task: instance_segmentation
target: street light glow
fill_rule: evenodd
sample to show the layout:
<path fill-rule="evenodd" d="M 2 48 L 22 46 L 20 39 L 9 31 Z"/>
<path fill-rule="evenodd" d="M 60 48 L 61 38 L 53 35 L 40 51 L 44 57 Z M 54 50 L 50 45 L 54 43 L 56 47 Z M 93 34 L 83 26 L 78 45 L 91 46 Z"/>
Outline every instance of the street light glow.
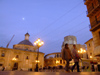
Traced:
<path fill-rule="evenodd" d="M 41 44 L 44 44 L 43 40 L 42 42 L 41 40 Z"/>
<path fill-rule="evenodd" d="M 36 41 L 40 42 L 40 38 Z"/>
<path fill-rule="evenodd" d="M 80 52 L 78 49 L 78 54 Z"/>
<path fill-rule="evenodd" d="M 37 58 L 35 59 L 38 59 L 34 62 L 36 62 L 36 69 L 35 69 L 38 73 L 38 63 L 41 61 L 38 60 L 39 54 L 39 48 L 45 43 L 39 39 L 41 38 L 37 39 L 34 43 L 34 45 L 36 45 L 38 47 L 37 52 Z"/>
<path fill-rule="evenodd" d="M 17 60 L 15 57 L 11 60 L 15 60 L 13 61 Z"/>
<path fill-rule="evenodd" d="M 86 50 L 83 51 L 86 52 Z"/>
<path fill-rule="evenodd" d="M 35 42 L 38 43 L 38 41 Z"/>
<path fill-rule="evenodd" d="M 38 63 L 41 61 L 37 60 L 34 62 Z"/>
<path fill-rule="evenodd" d="M 89 57 L 92 58 L 92 56 Z"/>
<path fill-rule="evenodd" d="M 39 47 L 43 45 L 45 43 L 39 39 L 41 38 L 37 39 L 34 43 L 34 45 L 37 45 Z"/>
<path fill-rule="evenodd" d="M 36 42 L 33 44 L 36 45 Z"/>
<path fill-rule="evenodd" d="M 81 47 L 79 51 L 78 49 L 78 53 L 86 53 L 86 50 L 83 50 Z"/>
<path fill-rule="evenodd" d="M 40 46 L 43 44 L 39 43 L 39 47 Z"/>

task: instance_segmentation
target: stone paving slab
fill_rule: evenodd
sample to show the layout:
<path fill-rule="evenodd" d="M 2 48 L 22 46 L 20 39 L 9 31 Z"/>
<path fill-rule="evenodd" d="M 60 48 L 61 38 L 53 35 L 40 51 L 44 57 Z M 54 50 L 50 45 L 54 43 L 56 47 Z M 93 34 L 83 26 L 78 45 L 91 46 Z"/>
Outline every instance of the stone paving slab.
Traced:
<path fill-rule="evenodd" d="M 0 71 L 0 75 L 100 75 L 100 72 L 78 72 L 80 73 L 74 72 L 69 73 L 63 72 L 34 72 L 20 71 Z"/>

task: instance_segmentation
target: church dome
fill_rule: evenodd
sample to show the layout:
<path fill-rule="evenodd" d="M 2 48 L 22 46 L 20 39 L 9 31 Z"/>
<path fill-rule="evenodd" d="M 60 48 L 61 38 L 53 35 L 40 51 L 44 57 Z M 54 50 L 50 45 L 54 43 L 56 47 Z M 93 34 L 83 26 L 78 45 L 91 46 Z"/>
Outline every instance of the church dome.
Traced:
<path fill-rule="evenodd" d="M 17 44 L 21 44 L 28 45 L 34 46 L 33 45 L 29 40 L 29 35 L 30 37 L 29 33 L 26 33 L 25 35 L 25 39 Z"/>
<path fill-rule="evenodd" d="M 29 45 L 33 46 L 33 44 L 28 40 L 24 40 L 18 43 L 19 44 Z"/>

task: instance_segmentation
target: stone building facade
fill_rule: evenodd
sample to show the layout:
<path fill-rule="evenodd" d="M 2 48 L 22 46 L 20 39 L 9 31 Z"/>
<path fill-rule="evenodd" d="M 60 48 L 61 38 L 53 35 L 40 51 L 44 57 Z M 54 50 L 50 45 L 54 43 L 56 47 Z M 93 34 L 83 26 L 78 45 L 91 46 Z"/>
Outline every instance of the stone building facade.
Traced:
<path fill-rule="evenodd" d="M 13 49 L 0 47 L 0 68 L 1 70 L 3 65 L 6 69 L 4 70 L 27 70 L 31 69 L 34 70 L 36 66 L 37 61 L 36 63 L 37 52 L 37 48 L 38 47 L 34 46 L 33 45 L 29 40 L 29 36 L 30 36 L 27 32 L 25 35 L 25 40 L 22 41 L 15 45 L 13 45 Z M 39 53 L 39 61 L 38 65 L 39 63 L 39 68 L 45 67 L 44 66 L 44 53 L 40 52 Z"/>
<path fill-rule="evenodd" d="M 99 57 L 98 60 L 99 58 L 99 62 L 100 60 L 100 0 L 84 0 L 85 3 L 84 3 L 87 7 L 87 17 L 89 17 L 90 23 L 90 31 L 92 32 L 94 44 L 94 55 L 98 57 Z"/>
<path fill-rule="evenodd" d="M 77 38 L 74 36 L 69 35 L 69 36 L 64 37 L 64 40 L 62 45 L 62 49 L 63 49 L 66 43 L 67 43 L 70 50 L 72 51 L 74 43 L 76 45 L 77 51 L 81 49 L 82 47 L 83 50 L 87 50 L 86 49 L 85 45 L 77 44 Z M 81 52 L 80 57 L 85 58 L 87 58 L 87 54 L 86 53 L 82 53 Z"/>
<path fill-rule="evenodd" d="M 94 52 L 93 54 L 94 50 L 94 45 L 93 38 L 90 39 L 86 42 L 85 43 L 87 46 L 87 50 L 88 58 L 92 59 L 93 57 L 94 59 Z"/>
<path fill-rule="evenodd" d="M 46 67 L 49 66 L 53 67 L 55 66 L 58 67 L 56 66 L 61 66 L 65 67 L 66 63 L 66 61 L 62 59 L 61 54 L 61 52 L 54 52 L 56 53 L 52 53 L 45 55 L 44 62 Z M 80 50 L 80 48 L 85 49 L 86 51 L 86 49 L 85 45 L 77 44 L 77 40 L 75 36 L 68 36 L 64 37 L 64 40 L 62 46 L 61 46 L 63 50 L 65 44 L 68 43 L 70 49 L 72 52 L 73 46 L 73 44 L 75 44 L 77 48 L 77 50 Z M 85 53 L 81 54 L 80 53 L 80 57 L 81 57 L 83 62 L 80 61 L 79 65 L 80 63 L 80 66 L 83 66 L 82 62 L 83 63 L 85 60 L 86 62 L 87 54 Z M 70 66 L 73 66 L 74 62 L 74 60 L 70 61 Z"/>

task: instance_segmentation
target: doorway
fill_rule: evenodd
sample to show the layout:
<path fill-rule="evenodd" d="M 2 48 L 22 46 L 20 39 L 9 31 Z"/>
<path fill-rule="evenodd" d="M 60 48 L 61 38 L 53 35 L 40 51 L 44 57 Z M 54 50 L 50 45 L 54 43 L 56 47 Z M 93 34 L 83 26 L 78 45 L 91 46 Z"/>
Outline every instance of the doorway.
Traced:
<path fill-rule="evenodd" d="M 12 70 L 18 70 L 18 64 L 19 63 L 15 62 Z"/>

